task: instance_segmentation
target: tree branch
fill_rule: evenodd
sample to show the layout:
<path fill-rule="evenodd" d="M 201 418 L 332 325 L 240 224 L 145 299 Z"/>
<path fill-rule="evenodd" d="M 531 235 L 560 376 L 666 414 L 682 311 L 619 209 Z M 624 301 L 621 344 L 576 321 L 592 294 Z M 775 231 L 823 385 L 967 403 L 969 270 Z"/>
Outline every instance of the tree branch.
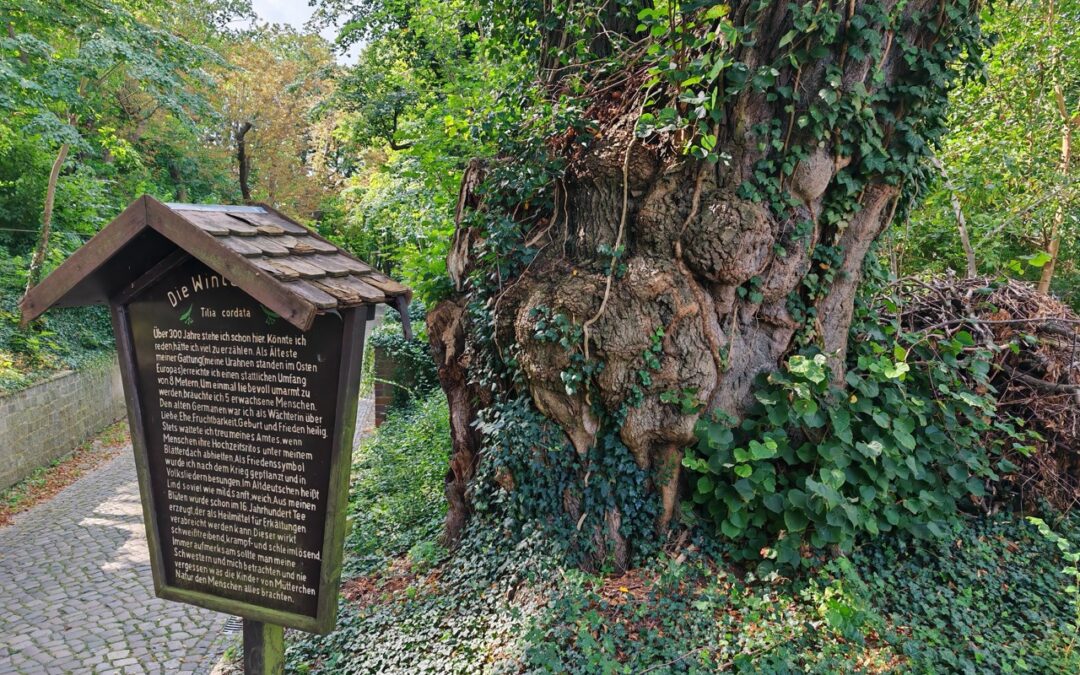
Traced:
<path fill-rule="evenodd" d="M 398 128 L 399 109 L 395 106 L 392 119 L 392 128 L 389 137 L 389 146 L 392 150 L 399 151 L 408 149 L 414 146 L 414 141 L 409 141 L 399 142 L 395 140 Z"/>
<path fill-rule="evenodd" d="M 249 177 L 250 161 L 247 155 L 245 137 L 248 132 L 253 126 L 252 122 L 248 121 L 235 130 L 234 134 L 236 142 L 236 158 L 238 163 L 239 175 L 239 180 L 243 201 L 248 202 L 252 201 L 249 183 Z"/>

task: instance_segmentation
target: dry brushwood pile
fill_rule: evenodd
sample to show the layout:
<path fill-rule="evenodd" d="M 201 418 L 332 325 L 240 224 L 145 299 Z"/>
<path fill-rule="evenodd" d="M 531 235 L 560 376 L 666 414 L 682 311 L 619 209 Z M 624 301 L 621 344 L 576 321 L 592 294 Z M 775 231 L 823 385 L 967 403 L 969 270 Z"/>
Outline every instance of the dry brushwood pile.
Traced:
<path fill-rule="evenodd" d="M 968 279 L 946 277 L 927 282 L 913 279 L 898 281 L 900 296 L 905 299 L 900 316 L 904 331 L 929 333 L 942 332 L 951 336 L 967 330 L 981 346 L 989 347 L 995 355 L 992 364 L 992 383 L 997 391 L 998 410 L 1024 420 L 1027 428 L 1043 436 L 1034 454 L 1021 460 L 1017 480 L 1024 501 L 1041 498 L 1064 510 L 1080 502 L 1080 316 L 1055 298 L 1037 291 L 1032 285 L 1017 280 L 983 277 Z"/>

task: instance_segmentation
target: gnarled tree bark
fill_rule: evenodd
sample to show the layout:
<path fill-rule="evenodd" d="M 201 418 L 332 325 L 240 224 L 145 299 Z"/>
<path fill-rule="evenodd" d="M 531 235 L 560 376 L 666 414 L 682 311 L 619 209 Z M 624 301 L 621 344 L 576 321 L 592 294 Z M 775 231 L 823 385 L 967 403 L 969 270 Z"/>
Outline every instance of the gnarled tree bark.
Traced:
<path fill-rule="evenodd" d="M 585 393 L 568 394 L 560 374 L 571 366 L 571 355 L 558 345 L 536 338 L 535 310 L 544 307 L 586 326 L 585 351 L 605 364 L 593 388 L 608 409 L 617 409 L 637 384 L 641 358 L 658 328 L 663 332 L 660 365 L 640 404 L 630 409 L 618 433 L 640 467 L 650 472 L 664 528 L 677 510 L 683 449 L 695 442 L 694 428 L 701 415 L 713 410 L 742 415 L 752 400 L 755 377 L 779 367 L 800 328 L 808 328 L 841 378 L 853 306 L 865 256 L 894 213 L 901 187 L 859 164 L 858 150 L 850 156 L 841 151 L 839 130 L 823 141 L 806 138 L 794 122 L 826 86 L 827 65 L 841 69 L 844 89 L 882 90 L 916 77 L 897 42 L 930 47 L 946 22 L 940 0 L 886 1 L 876 3 L 884 15 L 901 13 L 902 37 L 886 26 L 876 26 L 884 50 L 878 61 L 834 51 L 808 66 L 780 71 L 775 85 L 793 88 L 797 101 L 794 111 L 764 92 L 746 88 L 726 102 L 723 120 L 717 127 L 717 147 L 730 155 L 730 163 L 710 164 L 634 139 L 640 108 L 624 106 L 624 94 L 642 83 L 627 72 L 625 89 L 599 87 L 593 110 L 619 108 L 586 152 L 570 160 L 551 218 L 526 236 L 541 252 L 493 308 L 497 343 L 514 346 L 532 402 L 564 431 L 569 443 L 582 454 L 596 441 L 597 423 Z M 475 191 L 477 173 L 466 171 L 448 268 L 460 294 L 436 306 L 429 316 L 429 333 L 450 402 L 455 452 L 448 480 L 447 539 L 455 541 L 469 513 L 466 487 L 483 447 L 472 421 L 485 402 L 468 375 L 472 347 L 468 314 L 463 311 L 478 233 L 466 227 L 461 212 L 484 206 Z M 754 177 L 755 166 L 770 152 L 755 129 L 778 122 L 787 132 L 786 142 L 813 148 L 781 185 L 797 204 L 783 215 L 739 195 L 739 187 Z M 752 70 L 776 62 L 788 51 L 782 38 L 792 27 L 793 4 L 777 1 L 755 14 L 750 1 L 738 0 L 730 5 L 734 25 L 750 30 L 735 56 Z M 811 268 L 815 246 L 835 246 L 841 251 L 836 278 L 823 296 L 813 298 L 818 320 L 804 327 L 789 312 L 789 298 L 798 295 Z M 858 173 L 865 186 L 847 223 L 825 222 L 820 216 L 840 174 Z M 618 566 L 626 566 L 631 543 L 620 540 L 617 511 L 586 520 Z M 660 400 L 669 391 L 691 391 L 705 405 L 692 413 Z M 611 277 L 603 251 L 625 246 L 624 272 Z M 897 108 L 882 123 L 887 140 L 899 124 L 920 110 Z M 609 30 L 633 38 L 636 22 L 613 16 Z M 854 0 L 843 9 L 846 30 L 865 2 Z M 541 72 L 546 86 L 556 92 L 552 69 Z M 558 28 L 544 38 L 549 46 L 561 44 Z M 740 293 L 752 282 L 756 293 Z"/>

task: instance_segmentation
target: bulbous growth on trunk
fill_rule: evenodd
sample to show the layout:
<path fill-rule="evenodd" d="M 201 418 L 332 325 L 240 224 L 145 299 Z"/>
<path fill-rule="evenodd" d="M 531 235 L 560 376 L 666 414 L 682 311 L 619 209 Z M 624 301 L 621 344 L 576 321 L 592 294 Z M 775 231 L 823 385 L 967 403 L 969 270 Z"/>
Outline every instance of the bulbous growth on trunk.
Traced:
<path fill-rule="evenodd" d="M 567 169 L 554 187 L 553 208 L 543 217 L 523 222 L 522 238 L 538 253 L 486 306 L 498 351 L 514 354 L 521 379 L 536 408 L 564 430 L 568 444 L 583 456 L 596 444 L 606 411 L 619 411 L 617 434 L 639 468 L 647 470 L 663 530 L 678 508 L 682 449 L 695 442 L 694 428 L 701 416 L 719 410 L 739 417 L 753 399 L 755 378 L 776 369 L 798 339 L 816 344 L 829 356 L 834 374 L 841 377 L 854 299 L 865 255 L 896 210 L 905 176 L 900 168 L 882 164 L 881 156 L 914 157 L 927 129 L 923 117 L 937 115 L 925 91 L 930 66 L 911 55 L 939 50 L 935 63 L 947 64 L 957 55 L 945 47 L 952 22 L 969 22 L 975 9 L 964 3 L 918 0 L 904 4 L 886 1 L 850 3 L 832 10 L 833 33 L 804 25 L 806 12 L 830 10 L 822 3 L 732 3 L 729 18 L 743 36 L 738 43 L 714 48 L 748 78 L 764 77 L 759 85 L 719 86 L 721 105 L 710 129 L 720 161 L 697 159 L 681 152 L 693 130 L 641 138 L 638 119 L 656 100 L 681 93 L 647 94 L 638 64 L 592 84 L 586 116 L 599 121 L 594 141 L 566 152 Z M 455 455 L 448 481 L 447 539 L 456 540 L 468 511 L 467 486 L 484 441 L 469 422 L 493 399 L 489 391 L 480 392 L 468 372 L 477 357 L 469 315 L 463 309 L 487 234 L 464 214 L 487 207 L 477 189 L 489 167 L 474 162 L 465 175 L 449 266 L 459 294 L 436 307 L 429 317 L 429 331 L 451 407 Z M 619 533 L 620 512 L 613 511 L 582 521 L 616 566 L 626 566 L 631 545 Z M 538 331 L 539 320 L 563 316 L 574 342 L 568 346 Z M 584 363 L 602 364 L 586 373 L 587 382 L 569 386 L 567 376 Z"/>

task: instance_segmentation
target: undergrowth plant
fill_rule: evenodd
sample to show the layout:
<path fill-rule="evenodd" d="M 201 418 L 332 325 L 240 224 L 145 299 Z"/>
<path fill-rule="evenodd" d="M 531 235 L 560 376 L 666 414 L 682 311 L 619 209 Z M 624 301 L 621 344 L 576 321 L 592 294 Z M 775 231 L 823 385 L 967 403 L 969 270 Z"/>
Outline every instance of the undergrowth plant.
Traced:
<path fill-rule="evenodd" d="M 968 331 L 922 335 L 901 335 L 896 322 L 885 319 L 864 305 L 853 328 L 846 373 L 841 381 L 829 368 L 827 356 L 811 345 L 788 359 L 783 369 L 763 377 L 755 394 L 756 402 L 741 422 L 720 413 L 703 419 L 698 426 L 699 444 L 684 457 L 684 465 L 693 472 L 693 503 L 722 536 L 741 542 L 740 556 L 786 567 L 812 564 L 816 553 L 851 550 L 859 538 L 897 530 L 923 537 L 947 537 L 963 512 L 988 499 L 988 487 L 1017 467 L 1008 458 L 1033 451 L 1017 421 L 998 414 L 990 381 L 991 350 L 977 344 Z"/>
<path fill-rule="evenodd" d="M 987 517 L 965 518 L 950 538 L 925 540 L 906 535 L 882 538 L 853 552 L 851 559 L 876 612 L 885 622 L 881 638 L 904 656 L 901 671 L 924 673 L 1071 673 L 1080 672 L 1080 654 L 1069 646 L 1075 645 L 1075 596 L 1065 590 L 1061 569 L 1066 547 L 1075 551 L 1080 540 L 1080 521 L 1074 514 L 1061 520 L 1056 527 L 1067 546 L 1042 536 L 1027 522 L 1008 513 Z"/>
<path fill-rule="evenodd" d="M 1066 564 L 1060 571 L 1070 580 L 1064 589 L 1064 594 L 1071 598 L 1075 611 L 1075 618 L 1071 625 L 1072 635 L 1063 656 L 1068 657 L 1072 655 L 1076 646 L 1077 639 L 1080 635 L 1080 547 L 1076 546 L 1067 538 L 1055 532 L 1043 519 L 1035 517 L 1028 517 L 1028 521 L 1034 525 L 1045 539 L 1055 545 Z"/>
<path fill-rule="evenodd" d="M 100 307 L 66 308 L 49 314 L 28 327 L 21 327 L 18 305 L 25 283 L 25 272 L 21 267 L 25 261 L 17 257 L 4 259 L 0 254 L 0 391 L 22 389 L 58 370 L 92 366 L 103 362 L 113 355 L 114 341 L 107 309 Z"/>
<path fill-rule="evenodd" d="M 410 340 L 405 337 L 403 323 L 397 311 L 387 310 L 382 322 L 372 333 L 369 339 L 370 348 L 378 347 L 393 365 L 393 372 L 387 383 L 391 385 L 393 398 L 392 405 L 396 407 L 404 407 L 414 400 L 422 400 L 438 387 L 437 371 L 429 350 L 425 321 L 425 309 L 421 303 L 414 301 L 409 305 L 408 312 L 413 335 Z M 372 351 L 364 377 L 372 384 L 376 378 L 374 351 Z"/>
<path fill-rule="evenodd" d="M 426 542 L 433 543 L 441 526 L 446 508 L 441 489 L 441 479 L 448 461 L 450 446 L 448 417 L 445 398 L 439 389 L 409 407 L 392 410 L 376 435 L 365 439 L 355 452 L 349 507 L 351 528 L 344 544 L 349 554 L 345 571 L 346 575 L 359 573 L 384 564 L 387 558 L 403 554 Z"/>

